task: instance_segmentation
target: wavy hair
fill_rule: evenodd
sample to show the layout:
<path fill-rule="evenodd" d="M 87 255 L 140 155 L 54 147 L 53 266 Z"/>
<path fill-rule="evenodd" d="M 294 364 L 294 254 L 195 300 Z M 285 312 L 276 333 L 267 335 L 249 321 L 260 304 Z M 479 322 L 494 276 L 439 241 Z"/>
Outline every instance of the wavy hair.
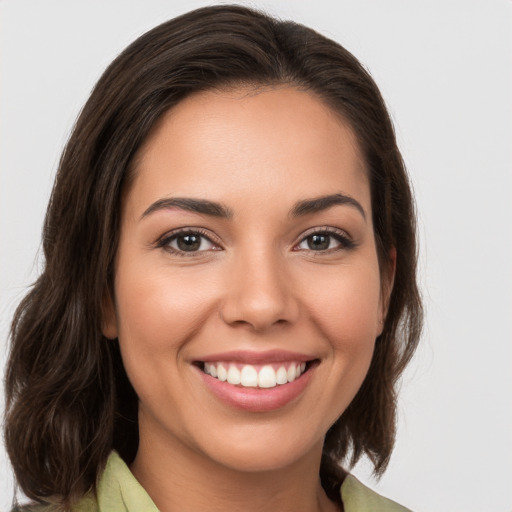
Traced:
<path fill-rule="evenodd" d="M 300 24 L 276 19 L 246 7 L 222 5 L 194 10 L 152 29 L 127 47 L 104 72 L 79 116 L 61 158 L 45 220 L 43 233 L 44 269 L 19 306 L 12 321 L 10 350 L 5 379 L 6 399 L 5 442 L 20 489 L 35 501 L 56 503 L 66 510 L 95 485 L 111 450 L 116 449 L 128 464 L 134 459 L 138 447 L 137 398 L 123 368 L 118 343 L 102 336 L 102 302 L 108 290 L 113 290 L 114 262 L 118 243 L 122 194 L 132 181 L 134 156 L 163 114 L 186 97 L 200 91 L 237 86 L 292 85 L 316 95 L 353 127 L 366 162 L 371 191 L 373 222 L 381 270 L 388 268 L 391 250 L 396 248 L 396 273 L 383 332 L 377 341 L 369 372 L 353 402 L 326 434 L 321 469 L 322 484 L 331 497 L 339 493 L 340 463 L 351 465 L 366 453 L 379 475 L 388 463 L 395 439 L 396 383 L 418 344 L 423 313 L 416 278 L 417 258 L 414 205 L 409 182 L 385 104 L 371 76 L 351 53 L 335 42 Z"/>

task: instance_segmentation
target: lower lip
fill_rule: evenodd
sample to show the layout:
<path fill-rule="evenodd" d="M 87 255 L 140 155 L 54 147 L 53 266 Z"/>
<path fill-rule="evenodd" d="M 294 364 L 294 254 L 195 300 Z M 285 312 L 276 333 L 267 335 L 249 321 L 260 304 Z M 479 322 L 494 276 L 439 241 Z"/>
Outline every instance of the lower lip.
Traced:
<path fill-rule="evenodd" d="M 316 366 L 314 365 L 298 378 L 290 383 L 276 386 L 272 388 L 250 388 L 239 386 L 235 386 L 210 376 L 198 368 L 199 373 L 204 382 L 212 393 L 223 402 L 232 407 L 243 410 L 253 412 L 266 412 L 276 410 L 285 406 L 293 401 L 300 396 L 308 384 Z"/>

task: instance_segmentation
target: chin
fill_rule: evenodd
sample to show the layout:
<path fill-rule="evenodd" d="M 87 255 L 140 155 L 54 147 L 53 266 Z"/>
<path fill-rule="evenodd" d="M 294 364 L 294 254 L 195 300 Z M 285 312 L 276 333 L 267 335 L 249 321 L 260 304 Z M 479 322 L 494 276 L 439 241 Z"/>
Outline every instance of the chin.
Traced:
<path fill-rule="evenodd" d="M 238 472 L 264 472 L 281 470 L 296 465 L 299 461 L 307 459 L 309 464 L 315 460 L 320 460 L 324 438 L 312 439 L 302 434 L 289 432 L 284 436 L 285 429 L 281 429 L 277 432 L 270 432 L 265 428 L 249 428 L 241 430 L 236 434 L 229 437 L 229 443 L 225 443 L 225 439 L 210 439 L 207 450 L 207 454 L 212 462 Z"/>

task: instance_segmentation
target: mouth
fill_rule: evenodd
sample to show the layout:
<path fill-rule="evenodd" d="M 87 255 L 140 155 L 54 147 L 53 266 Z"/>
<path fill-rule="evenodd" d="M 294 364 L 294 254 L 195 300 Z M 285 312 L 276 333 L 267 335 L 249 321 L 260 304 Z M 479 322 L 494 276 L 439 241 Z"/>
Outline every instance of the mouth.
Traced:
<path fill-rule="evenodd" d="M 221 402 L 232 408 L 253 413 L 268 412 L 280 409 L 299 400 L 308 387 L 321 360 L 311 355 L 279 350 L 269 350 L 264 352 L 244 351 L 233 351 L 209 355 L 193 362 L 199 376 L 208 390 Z"/>
<path fill-rule="evenodd" d="M 251 364 L 225 360 L 223 361 L 200 361 L 195 364 L 206 374 L 218 380 L 238 387 L 268 389 L 273 388 L 291 383 L 298 379 L 314 365 L 316 360 L 302 361 L 294 360 L 275 362 L 269 362 L 265 364 Z"/>

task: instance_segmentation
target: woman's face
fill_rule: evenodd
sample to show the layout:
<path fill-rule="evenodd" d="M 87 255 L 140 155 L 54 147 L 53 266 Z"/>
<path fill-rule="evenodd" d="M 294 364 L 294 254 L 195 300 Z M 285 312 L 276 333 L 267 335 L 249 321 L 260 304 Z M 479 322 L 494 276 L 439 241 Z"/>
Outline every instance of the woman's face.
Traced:
<path fill-rule="evenodd" d="M 326 431 L 351 402 L 367 372 L 384 313 L 380 275 L 373 230 L 369 184 L 354 132 L 318 99 L 308 93 L 285 87 L 255 91 L 205 92 L 186 99 L 164 116 L 138 155 L 135 179 L 124 200 L 115 281 L 115 315 L 106 313 L 104 332 L 108 337 L 118 336 L 125 368 L 139 398 L 141 450 L 171 450 L 243 471 L 283 468 L 310 454 L 319 456 Z"/>

